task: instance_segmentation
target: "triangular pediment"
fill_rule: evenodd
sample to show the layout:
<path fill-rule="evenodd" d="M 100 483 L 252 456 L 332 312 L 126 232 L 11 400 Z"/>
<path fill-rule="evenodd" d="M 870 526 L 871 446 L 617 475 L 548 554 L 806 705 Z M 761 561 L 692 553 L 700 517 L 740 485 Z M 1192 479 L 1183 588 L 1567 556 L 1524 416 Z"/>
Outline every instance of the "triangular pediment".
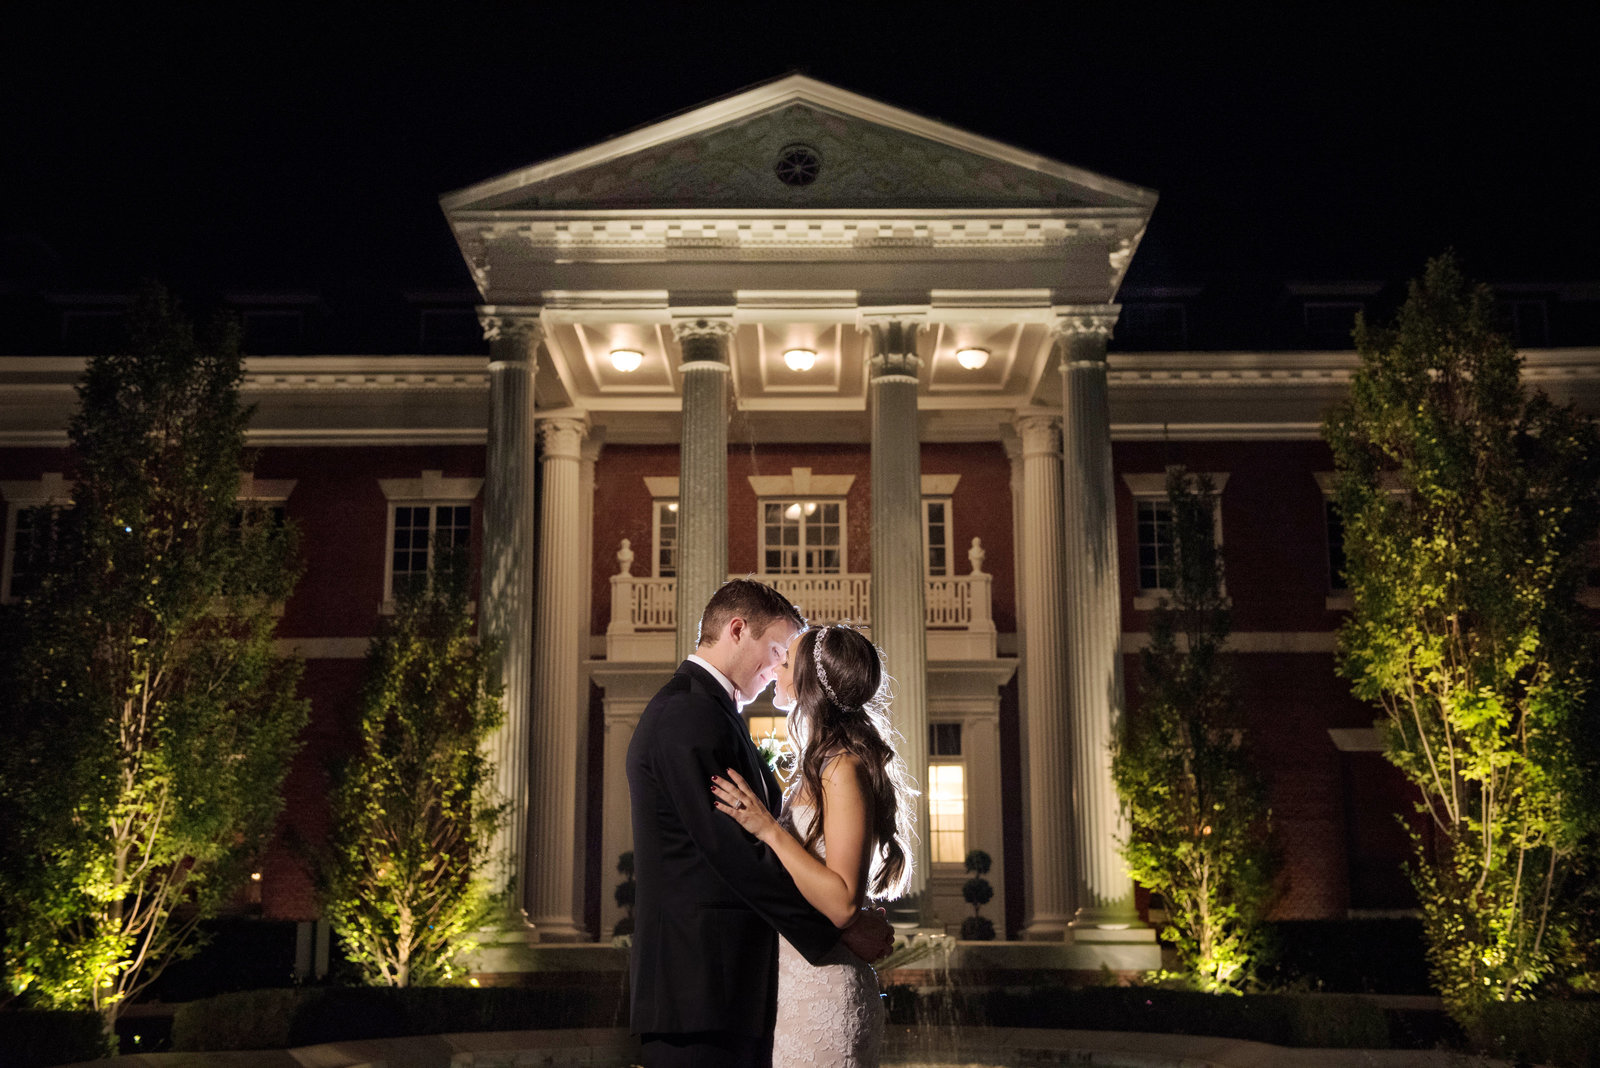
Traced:
<path fill-rule="evenodd" d="M 1020 150 L 800 75 L 791 75 L 586 149 L 493 179 L 441 198 L 447 212 L 616 210 L 929 208 L 994 209 L 1150 208 L 1155 193 Z M 786 149 L 788 162 L 812 156 L 815 174 L 811 181 L 784 180 Z"/>

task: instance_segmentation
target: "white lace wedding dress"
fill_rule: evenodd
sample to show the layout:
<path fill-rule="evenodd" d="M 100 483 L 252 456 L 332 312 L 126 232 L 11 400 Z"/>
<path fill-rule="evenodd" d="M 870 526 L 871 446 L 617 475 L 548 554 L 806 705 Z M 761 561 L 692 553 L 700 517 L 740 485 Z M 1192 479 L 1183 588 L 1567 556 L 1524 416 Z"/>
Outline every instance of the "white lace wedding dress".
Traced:
<path fill-rule="evenodd" d="M 780 936 L 778 1005 L 772 1068 L 811 1066 L 822 1068 L 876 1068 L 878 1064 L 886 1016 L 875 971 L 841 943 L 833 948 L 818 966 L 811 964 Z M 812 806 L 791 806 L 791 815 L 802 841 L 816 813 Z M 820 838 L 817 844 L 819 858 L 825 850 Z"/>

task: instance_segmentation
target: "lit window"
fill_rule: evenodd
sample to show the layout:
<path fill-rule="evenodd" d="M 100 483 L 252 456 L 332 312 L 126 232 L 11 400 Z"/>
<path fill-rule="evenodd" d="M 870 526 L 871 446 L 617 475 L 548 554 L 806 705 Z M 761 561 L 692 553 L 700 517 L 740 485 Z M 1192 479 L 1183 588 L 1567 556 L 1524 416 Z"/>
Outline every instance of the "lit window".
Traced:
<path fill-rule="evenodd" d="M 951 503 L 950 498 L 924 498 L 923 503 L 923 530 L 926 568 L 928 576 L 947 576 L 953 573 L 951 545 L 952 536 Z"/>
<path fill-rule="evenodd" d="M 930 763 L 928 768 L 931 860 L 936 863 L 963 864 L 966 854 L 965 821 L 966 810 L 965 769 L 962 759 L 961 723 L 932 723 L 929 727 L 929 749 Z"/>
<path fill-rule="evenodd" d="M 779 743 L 787 741 L 787 718 L 783 715 L 764 716 L 760 715 L 747 716 L 747 724 L 752 739 L 758 743 L 771 738 Z"/>
<path fill-rule="evenodd" d="M 929 799 L 931 860 L 935 863 L 963 863 L 966 854 L 965 833 L 965 767 L 961 764 L 929 764 Z"/>
<path fill-rule="evenodd" d="M 657 499 L 654 503 L 654 536 L 653 573 L 656 577 L 667 578 L 676 576 L 678 514 L 679 506 L 678 501 Z"/>
<path fill-rule="evenodd" d="M 844 503 L 839 501 L 796 500 L 767 500 L 762 502 L 762 573 L 771 575 L 842 574 L 845 551 Z"/>

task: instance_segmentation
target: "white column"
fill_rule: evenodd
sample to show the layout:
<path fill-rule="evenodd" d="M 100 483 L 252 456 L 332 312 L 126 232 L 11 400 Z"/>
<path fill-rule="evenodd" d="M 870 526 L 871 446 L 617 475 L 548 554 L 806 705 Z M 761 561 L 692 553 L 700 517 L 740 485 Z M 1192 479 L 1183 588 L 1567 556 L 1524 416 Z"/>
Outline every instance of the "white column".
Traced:
<path fill-rule="evenodd" d="M 916 353 L 917 323 L 887 319 L 869 323 L 871 343 L 868 369 L 871 422 L 871 587 L 869 609 L 872 621 L 872 637 L 885 653 L 888 671 L 894 680 L 893 721 L 901 736 L 900 751 L 918 784 L 917 839 L 913 881 L 908 895 L 922 895 L 929 872 L 927 778 L 928 746 L 925 565 L 922 545 L 920 441 L 917 411 L 918 372 L 921 362 Z"/>
<path fill-rule="evenodd" d="M 495 890 L 508 889 L 506 912 L 494 926 L 500 933 L 486 936 L 493 941 L 532 941 L 524 909 L 531 717 L 534 555 L 534 443 L 531 424 L 531 377 L 542 332 L 538 319 L 486 315 L 482 321 L 491 344 L 489 421 L 486 464 L 480 632 L 500 647 L 499 674 L 505 717 L 501 727 L 486 741 L 485 750 L 494 765 L 494 791 L 510 810 L 495 839 L 488 879 Z"/>
<path fill-rule="evenodd" d="M 582 602 L 582 586 L 588 577 L 582 572 L 581 447 L 588 428 L 580 419 L 560 418 L 540 421 L 539 429 L 543 453 L 536 626 L 539 639 L 534 648 L 534 683 L 527 908 L 542 941 L 575 941 L 589 938 L 580 921 L 581 907 L 574 894 L 577 832 L 576 805 L 579 717 L 587 712 L 587 695 L 579 696 L 580 669 L 577 630 L 572 621 Z"/>
<path fill-rule="evenodd" d="M 1026 627 L 1023 657 L 1029 813 L 1029 907 L 1023 936 L 1039 940 L 1062 940 L 1072 918 L 1073 903 L 1070 854 L 1072 821 L 1071 762 L 1067 716 L 1067 667 L 1063 655 L 1062 484 L 1058 421 L 1053 416 L 1027 416 L 1018 420 L 1022 467 L 1019 587 Z"/>
<path fill-rule="evenodd" d="M 593 551 L 594 503 L 596 467 L 603 445 L 597 436 L 590 435 L 581 444 L 579 505 L 582 522 L 580 533 L 580 601 L 572 624 L 577 630 L 579 672 L 577 688 L 578 700 L 577 711 L 575 818 L 577 842 L 586 842 L 590 799 L 589 762 L 594 739 L 590 735 L 590 691 L 588 670 L 584 666 L 591 656 L 594 560 Z M 583 916 L 588 867 L 584 859 L 575 864 L 573 893 L 579 917 Z M 603 885 L 607 874 L 602 865 L 601 880 Z M 607 769 L 602 767 L 602 781 Z"/>
<path fill-rule="evenodd" d="M 727 411 L 729 368 L 728 349 L 734 326 L 729 319 L 699 319 L 675 321 L 673 328 L 681 348 L 682 400 L 678 528 L 678 566 L 676 584 L 677 628 L 677 653 L 680 659 L 695 650 L 700 614 L 713 594 L 727 579 Z"/>
<path fill-rule="evenodd" d="M 998 699 L 995 699 L 996 712 L 965 716 L 963 723 L 962 748 L 968 779 L 967 849 L 980 849 L 990 854 L 993 867 L 986 877 L 995 891 L 995 897 L 983 912 L 995 923 L 998 938 L 1004 939 L 1007 928 L 1004 905 L 1005 861 L 1003 842 L 1002 782 L 998 722 Z"/>
<path fill-rule="evenodd" d="M 1071 924 L 1078 941 L 1097 930 L 1124 931 L 1139 926 L 1132 885 L 1118 843 L 1127 837 L 1127 825 L 1111 774 L 1111 746 L 1123 707 L 1123 680 L 1120 649 L 1121 623 L 1106 358 L 1106 344 L 1119 309 L 1115 304 L 1064 308 L 1055 326 L 1061 342 L 1065 421 L 1064 478 L 1066 514 L 1065 534 L 1066 644 L 1070 718 L 1072 732 L 1071 765 L 1075 808 L 1073 824 L 1077 869 L 1078 908 Z"/>

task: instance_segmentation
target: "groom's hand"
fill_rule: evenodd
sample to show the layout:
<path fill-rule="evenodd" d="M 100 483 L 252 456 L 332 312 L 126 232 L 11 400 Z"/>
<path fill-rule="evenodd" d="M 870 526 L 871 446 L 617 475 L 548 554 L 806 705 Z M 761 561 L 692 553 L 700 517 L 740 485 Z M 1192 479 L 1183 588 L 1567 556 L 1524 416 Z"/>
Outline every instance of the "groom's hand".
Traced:
<path fill-rule="evenodd" d="M 842 931 L 841 940 L 848 949 L 858 957 L 870 964 L 887 956 L 893 949 L 895 933 L 886 918 L 884 907 L 859 909 L 855 919 Z"/>

